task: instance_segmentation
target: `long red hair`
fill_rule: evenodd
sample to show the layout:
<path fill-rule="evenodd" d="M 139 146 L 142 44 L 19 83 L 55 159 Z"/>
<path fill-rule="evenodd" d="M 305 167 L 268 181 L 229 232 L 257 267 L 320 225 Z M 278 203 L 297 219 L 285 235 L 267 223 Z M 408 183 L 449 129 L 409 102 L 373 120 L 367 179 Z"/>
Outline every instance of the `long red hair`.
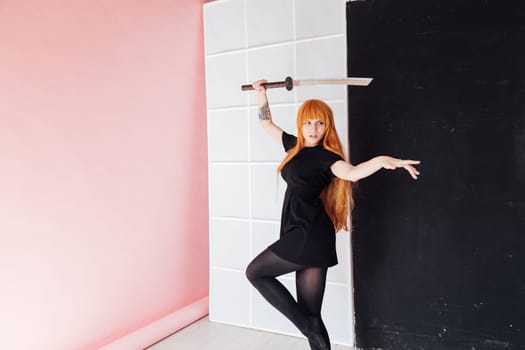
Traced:
<path fill-rule="evenodd" d="M 333 113 L 330 107 L 324 101 L 313 99 L 305 101 L 299 109 L 297 115 L 297 142 L 295 146 L 289 150 L 286 156 L 277 169 L 278 173 L 282 170 L 285 165 L 300 151 L 304 148 L 304 139 L 302 129 L 304 121 L 309 120 L 320 120 L 325 123 L 326 129 L 322 144 L 324 148 L 339 155 L 345 160 L 343 149 L 335 127 Z M 349 231 L 348 215 L 350 210 L 354 204 L 352 196 L 352 188 L 350 182 L 334 177 L 326 188 L 321 193 L 320 198 L 328 215 L 332 221 L 336 232 L 342 229 Z"/>

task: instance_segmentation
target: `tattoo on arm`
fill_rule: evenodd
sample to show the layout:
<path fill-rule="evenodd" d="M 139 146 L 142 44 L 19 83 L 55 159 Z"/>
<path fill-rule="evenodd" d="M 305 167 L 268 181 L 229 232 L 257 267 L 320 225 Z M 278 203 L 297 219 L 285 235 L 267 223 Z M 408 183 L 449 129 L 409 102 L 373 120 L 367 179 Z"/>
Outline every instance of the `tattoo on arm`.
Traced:
<path fill-rule="evenodd" d="M 258 113 L 260 121 L 261 120 L 270 120 L 271 118 L 271 114 L 268 103 L 265 103 L 264 105 L 260 107 Z"/>

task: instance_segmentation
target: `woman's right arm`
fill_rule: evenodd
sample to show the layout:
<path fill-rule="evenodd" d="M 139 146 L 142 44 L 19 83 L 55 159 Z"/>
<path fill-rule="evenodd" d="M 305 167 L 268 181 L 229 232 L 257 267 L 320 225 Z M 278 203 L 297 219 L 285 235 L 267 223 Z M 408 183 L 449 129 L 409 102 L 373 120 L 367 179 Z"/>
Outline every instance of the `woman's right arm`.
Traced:
<path fill-rule="evenodd" d="M 259 122 L 264 131 L 280 144 L 282 144 L 282 135 L 283 131 L 280 127 L 273 123 L 266 93 L 266 88 L 262 84 L 268 82 L 265 80 L 257 80 L 252 85 L 257 93 Z"/>

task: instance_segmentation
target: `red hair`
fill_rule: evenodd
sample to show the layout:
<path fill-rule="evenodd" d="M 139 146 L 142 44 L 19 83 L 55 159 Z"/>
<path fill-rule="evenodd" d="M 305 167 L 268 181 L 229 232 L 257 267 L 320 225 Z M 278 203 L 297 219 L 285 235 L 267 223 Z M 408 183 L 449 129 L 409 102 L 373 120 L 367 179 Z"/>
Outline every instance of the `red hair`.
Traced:
<path fill-rule="evenodd" d="M 333 111 L 324 101 L 312 99 L 304 102 L 298 111 L 297 118 L 297 142 L 295 146 L 289 150 L 286 156 L 277 169 L 279 173 L 287 163 L 300 151 L 304 148 L 304 138 L 302 132 L 302 127 L 305 120 L 320 120 L 324 122 L 326 126 L 325 133 L 322 142 L 324 148 L 339 155 L 344 159 L 343 149 L 334 124 Z M 334 177 L 328 186 L 324 188 L 320 195 L 320 198 L 328 215 L 332 221 L 336 232 L 342 229 L 349 231 L 348 215 L 350 210 L 353 206 L 352 189 L 349 181 L 344 180 Z"/>

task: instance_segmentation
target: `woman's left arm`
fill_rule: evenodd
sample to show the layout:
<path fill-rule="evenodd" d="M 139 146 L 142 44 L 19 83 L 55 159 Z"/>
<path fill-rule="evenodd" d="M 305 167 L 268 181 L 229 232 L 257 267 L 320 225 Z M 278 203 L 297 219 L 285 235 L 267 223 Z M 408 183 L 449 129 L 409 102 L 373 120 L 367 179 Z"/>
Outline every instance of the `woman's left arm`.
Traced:
<path fill-rule="evenodd" d="M 335 176 L 344 180 L 355 182 L 363 178 L 365 178 L 373 174 L 383 168 L 393 170 L 399 168 L 403 168 L 407 170 L 413 179 L 417 179 L 417 176 L 421 174 L 412 166 L 420 163 L 420 161 L 412 160 L 404 160 L 386 156 L 379 156 L 354 166 L 349 163 L 342 160 L 335 162 L 331 167 L 331 171 Z"/>

